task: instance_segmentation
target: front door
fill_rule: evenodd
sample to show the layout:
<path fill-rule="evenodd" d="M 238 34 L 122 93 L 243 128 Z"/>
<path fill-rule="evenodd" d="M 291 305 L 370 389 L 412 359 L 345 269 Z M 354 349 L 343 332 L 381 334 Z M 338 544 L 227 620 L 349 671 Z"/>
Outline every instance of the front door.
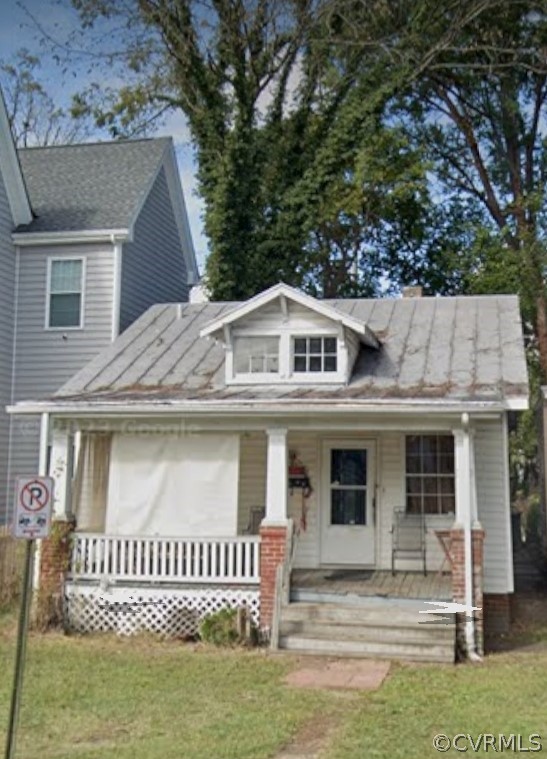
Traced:
<path fill-rule="evenodd" d="M 374 501 L 375 497 L 374 458 L 374 443 L 370 441 L 327 441 L 323 444 L 321 497 L 322 503 L 321 534 L 321 564 L 329 564 L 374 565 L 375 557 Z"/>

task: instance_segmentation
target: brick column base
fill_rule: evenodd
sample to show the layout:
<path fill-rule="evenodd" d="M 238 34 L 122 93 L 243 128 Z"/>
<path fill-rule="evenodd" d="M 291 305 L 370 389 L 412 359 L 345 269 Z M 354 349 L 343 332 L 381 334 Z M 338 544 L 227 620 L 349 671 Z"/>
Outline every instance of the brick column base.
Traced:
<path fill-rule="evenodd" d="M 287 541 L 287 526 L 269 526 L 265 525 L 260 528 L 261 545 L 260 550 L 260 628 L 267 635 L 271 627 L 274 610 L 277 567 L 285 560 Z"/>
<path fill-rule="evenodd" d="M 512 611 L 511 606 L 511 600 L 512 596 L 509 594 L 484 594 L 484 624 L 487 635 L 508 633 L 510 629 Z"/>
<path fill-rule="evenodd" d="M 484 533 L 483 529 L 472 529 L 473 584 L 473 605 L 481 609 L 473 613 L 475 625 L 475 637 L 476 649 L 479 654 L 483 654 L 484 642 L 483 617 L 483 555 Z M 452 585 L 453 601 L 460 603 L 465 603 L 465 555 L 464 530 L 458 527 L 451 530 L 451 541 Z M 465 637 L 465 614 L 456 614 L 456 639 L 458 656 L 464 659 L 467 654 L 467 647 Z"/>
<path fill-rule="evenodd" d="M 49 538 L 43 540 L 41 545 L 40 560 L 39 587 L 34 606 L 33 623 L 36 628 L 44 631 L 53 627 L 57 627 L 63 625 L 63 594 L 65 577 L 70 565 L 71 543 L 70 537 L 75 527 L 75 520 L 53 520 L 51 527 L 51 533 Z"/>

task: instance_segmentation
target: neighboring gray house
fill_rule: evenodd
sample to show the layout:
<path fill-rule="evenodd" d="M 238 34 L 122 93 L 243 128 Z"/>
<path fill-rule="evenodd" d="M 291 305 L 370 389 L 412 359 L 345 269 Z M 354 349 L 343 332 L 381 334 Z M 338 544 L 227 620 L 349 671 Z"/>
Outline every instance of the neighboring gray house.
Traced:
<path fill-rule="evenodd" d="M 189 287 L 199 279 L 172 140 L 167 138 L 14 150 L 3 102 L 0 106 L 0 290 L 0 522 L 10 510 L 14 475 L 36 472 L 38 463 L 39 418 L 9 423 L 4 407 L 23 398 L 49 396 L 155 302 L 187 301 Z"/>

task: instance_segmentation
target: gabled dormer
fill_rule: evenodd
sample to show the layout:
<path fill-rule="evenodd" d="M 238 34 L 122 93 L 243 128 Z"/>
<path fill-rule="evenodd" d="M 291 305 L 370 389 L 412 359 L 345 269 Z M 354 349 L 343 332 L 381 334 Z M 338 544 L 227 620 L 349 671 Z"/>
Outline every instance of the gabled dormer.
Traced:
<path fill-rule="evenodd" d="M 285 284 L 278 284 L 228 311 L 201 330 L 201 337 L 212 337 L 224 343 L 226 354 L 226 384 L 314 383 L 346 384 L 349 380 L 361 343 L 375 348 L 379 347 L 378 340 L 364 322 L 354 318 L 331 305 L 307 295 Z"/>

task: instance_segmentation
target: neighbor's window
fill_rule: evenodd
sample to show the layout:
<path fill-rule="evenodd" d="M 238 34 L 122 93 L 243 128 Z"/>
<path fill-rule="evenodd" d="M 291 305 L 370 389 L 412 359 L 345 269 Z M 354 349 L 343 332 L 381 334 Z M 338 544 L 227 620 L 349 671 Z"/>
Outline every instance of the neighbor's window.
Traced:
<path fill-rule="evenodd" d="M 234 368 L 236 374 L 274 374 L 279 372 L 279 337 L 239 337 L 234 339 Z"/>
<path fill-rule="evenodd" d="M 295 337 L 293 344 L 293 372 L 337 372 L 337 339 L 334 337 Z"/>
<path fill-rule="evenodd" d="M 454 440 L 452 435 L 414 435 L 406 437 L 406 504 L 408 513 L 445 514 L 455 512 L 455 478 L 454 455 Z"/>
<path fill-rule="evenodd" d="M 48 288 L 49 298 L 48 327 L 57 328 L 82 327 L 82 321 L 83 259 L 50 259 Z"/>

